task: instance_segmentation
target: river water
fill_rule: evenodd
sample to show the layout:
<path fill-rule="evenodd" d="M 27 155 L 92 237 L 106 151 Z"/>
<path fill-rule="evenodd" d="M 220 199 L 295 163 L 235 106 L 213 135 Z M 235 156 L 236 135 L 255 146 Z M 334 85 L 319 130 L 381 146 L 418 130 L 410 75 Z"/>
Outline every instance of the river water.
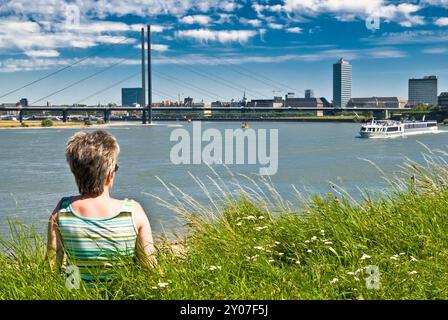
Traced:
<path fill-rule="evenodd" d="M 398 169 L 398 165 L 402 164 L 404 155 L 420 162 L 425 149 L 417 141 L 431 148 L 445 148 L 447 140 L 446 133 L 390 139 L 358 139 L 359 124 L 346 123 L 256 122 L 250 124 L 251 129 L 278 129 L 278 172 L 270 178 L 278 191 L 287 199 L 295 200 L 292 184 L 305 193 L 322 193 L 333 192 L 329 180 L 344 187 L 351 193 L 356 194 L 359 189 L 382 190 L 387 186 L 376 168 L 361 158 L 368 158 L 388 173 Z M 76 194 L 77 189 L 65 159 L 64 150 L 66 141 L 77 129 L 40 128 L 36 129 L 22 129 L 0 130 L 0 233 L 7 231 L 7 218 L 16 218 L 43 231 L 50 214 L 60 197 Z M 163 181 L 174 184 L 200 201 L 207 201 L 206 196 L 189 173 L 204 180 L 212 173 L 206 165 L 174 165 L 170 160 L 170 151 L 175 142 L 170 142 L 170 134 L 175 128 L 170 124 L 157 126 L 119 126 L 107 128 L 117 139 L 120 145 L 119 169 L 112 194 L 116 197 L 127 197 L 139 201 L 146 210 L 156 234 L 179 227 L 177 215 L 157 203 L 155 199 L 146 194 L 154 194 L 170 200 L 168 193 L 156 177 L 160 177 Z M 202 122 L 202 129 L 215 128 L 219 130 L 241 128 L 241 122 Z M 233 174 L 242 173 L 256 177 L 260 165 L 228 165 Z M 229 172 L 221 166 L 215 166 L 225 182 L 229 181 Z M 184 128 L 191 132 L 192 124 L 178 123 Z M 208 187 L 214 186 L 209 182 Z"/>

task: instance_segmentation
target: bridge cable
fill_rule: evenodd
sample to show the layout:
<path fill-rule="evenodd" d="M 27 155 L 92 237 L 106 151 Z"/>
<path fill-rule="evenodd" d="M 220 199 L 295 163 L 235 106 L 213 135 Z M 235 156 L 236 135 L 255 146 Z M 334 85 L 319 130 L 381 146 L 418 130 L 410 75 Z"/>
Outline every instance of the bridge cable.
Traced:
<path fill-rule="evenodd" d="M 32 102 L 30 105 L 32 105 L 38 102 L 48 98 L 52 96 L 68 89 L 76 85 L 94 77 L 111 69 L 121 64 L 126 61 L 128 57 L 122 59 L 117 62 L 110 65 L 88 76 L 74 82 L 65 87 L 55 91 L 51 93 Z"/>
<path fill-rule="evenodd" d="M 193 85 L 179 79 L 177 79 L 171 78 L 160 73 L 154 71 L 154 75 L 155 74 L 164 79 L 170 82 L 179 83 L 184 86 L 188 87 L 192 90 L 200 93 L 213 99 L 219 98 L 217 100 L 221 99 L 225 100 L 226 98 L 207 90 Z"/>
<path fill-rule="evenodd" d="M 97 52 L 77 60 L 68 65 L 63 67 L 40 78 L 32 81 L 20 87 L 10 91 L 0 96 L 0 98 L 2 98 L 21 90 L 32 85 L 48 78 L 74 66 L 92 57 L 97 54 Z M 125 37 L 125 38 L 117 42 L 112 44 L 113 45 L 119 44 L 123 42 L 128 39 L 135 39 L 133 38 Z"/>
<path fill-rule="evenodd" d="M 296 89 L 286 85 L 282 83 L 271 79 L 259 73 L 249 69 L 242 67 L 242 66 L 228 60 L 223 60 L 227 62 L 232 65 L 230 66 L 234 71 L 235 72 L 245 76 L 253 79 L 261 83 L 271 86 L 273 84 L 277 85 L 273 88 L 278 89 L 284 89 L 284 88 L 292 90 L 293 90 L 295 93 Z M 272 84 L 268 83 L 260 79 L 265 79 L 268 81 L 272 82 Z M 246 71 L 248 72 L 243 72 L 239 70 L 238 69 L 238 68 Z"/>
<path fill-rule="evenodd" d="M 173 59 L 177 65 L 192 72 L 201 76 L 209 79 L 215 82 L 222 83 L 226 86 L 235 90 L 239 91 L 244 90 L 254 97 L 257 97 L 257 95 L 267 98 L 269 98 L 269 97 L 262 93 L 255 90 L 245 88 L 244 86 L 239 87 L 235 86 L 235 84 L 226 79 L 215 74 L 203 71 L 199 71 L 191 67 L 184 65 L 181 64 L 179 60 L 175 59 Z M 252 94 L 256 92 L 256 95 Z"/>
<path fill-rule="evenodd" d="M 80 103 L 91 98 L 96 96 L 112 88 L 142 73 L 141 72 L 139 69 L 139 71 L 122 79 L 121 80 L 114 83 L 92 94 L 81 99 L 74 103 L 75 105 Z"/>

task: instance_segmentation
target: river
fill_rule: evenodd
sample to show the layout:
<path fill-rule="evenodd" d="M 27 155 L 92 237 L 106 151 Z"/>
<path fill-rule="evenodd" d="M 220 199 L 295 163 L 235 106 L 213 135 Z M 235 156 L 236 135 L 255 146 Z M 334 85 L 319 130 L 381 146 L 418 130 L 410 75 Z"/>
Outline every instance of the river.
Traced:
<path fill-rule="evenodd" d="M 277 190 L 287 199 L 295 200 L 292 184 L 305 193 L 322 193 L 333 192 L 329 181 L 333 181 L 355 195 L 360 189 L 381 190 L 387 187 L 378 170 L 361 158 L 367 158 L 387 172 L 398 170 L 397 166 L 403 162 L 403 155 L 422 162 L 421 153 L 425 151 L 418 141 L 432 148 L 446 148 L 446 133 L 390 139 L 361 139 L 357 137 L 360 124 L 348 123 L 275 122 L 255 122 L 250 124 L 251 129 L 278 129 L 278 172 L 270 177 Z M 0 130 L 0 233 L 7 231 L 7 218 L 16 218 L 43 231 L 50 214 L 60 197 L 76 194 L 77 189 L 65 159 L 64 149 L 66 141 L 77 129 L 40 128 Z M 154 232 L 159 235 L 162 230 L 168 231 L 179 226 L 177 217 L 174 213 L 159 205 L 149 194 L 155 194 L 169 200 L 168 194 L 156 176 L 179 187 L 201 201 L 206 201 L 206 195 L 190 176 L 188 172 L 204 180 L 212 173 L 206 165 L 174 165 L 170 160 L 170 150 L 175 143 L 168 138 L 175 127 L 163 125 L 150 127 L 146 126 L 129 125 L 106 128 L 117 137 L 120 146 L 119 169 L 112 194 L 116 197 L 133 198 L 141 203 L 149 216 Z M 203 129 L 214 128 L 220 130 L 241 128 L 241 122 L 202 122 Z M 228 165 L 231 171 L 255 176 L 260 165 Z M 225 181 L 229 181 L 227 170 L 221 166 L 216 166 Z M 186 123 L 178 123 L 190 132 L 193 125 Z"/>

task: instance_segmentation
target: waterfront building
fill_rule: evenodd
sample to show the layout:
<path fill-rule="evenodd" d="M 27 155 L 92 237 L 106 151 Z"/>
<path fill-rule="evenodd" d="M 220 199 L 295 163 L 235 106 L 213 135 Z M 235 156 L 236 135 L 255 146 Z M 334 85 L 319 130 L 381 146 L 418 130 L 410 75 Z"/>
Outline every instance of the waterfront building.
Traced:
<path fill-rule="evenodd" d="M 241 101 L 233 101 L 233 100 L 229 102 L 230 101 L 215 101 L 211 103 L 211 108 L 218 108 L 225 107 L 238 108 L 247 105 L 247 103 L 244 99 Z"/>
<path fill-rule="evenodd" d="M 122 88 L 122 106 L 132 106 L 136 104 L 143 106 L 144 104 L 144 94 L 142 88 Z"/>
<path fill-rule="evenodd" d="M 439 95 L 438 100 L 438 105 L 441 106 L 448 107 L 448 92 L 443 92 Z"/>
<path fill-rule="evenodd" d="M 380 107 L 389 108 L 404 108 L 408 102 L 406 100 L 395 97 L 361 97 L 359 98 L 351 98 L 348 103 L 346 107 L 353 108 L 355 107 L 360 108 L 382 108 Z"/>
<path fill-rule="evenodd" d="M 258 99 L 252 100 L 246 105 L 251 108 L 279 108 L 283 107 L 283 98 L 281 97 L 274 97 L 274 99 Z"/>
<path fill-rule="evenodd" d="M 29 106 L 28 103 L 28 99 L 26 98 L 21 98 L 19 102 L 20 106 L 24 107 L 28 107 Z"/>
<path fill-rule="evenodd" d="M 286 107 L 297 108 L 323 108 L 324 106 L 324 102 L 319 98 L 291 98 L 285 100 L 285 105 Z"/>
<path fill-rule="evenodd" d="M 191 97 L 188 97 L 184 98 L 184 103 L 183 101 L 184 106 L 189 107 L 191 107 L 193 103 L 193 98 Z"/>
<path fill-rule="evenodd" d="M 295 93 L 293 92 L 289 92 L 285 95 L 285 99 L 294 98 L 295 97 Z"/>
<path fill-rule="evenodd" d="M 314 91 L 311 89 L 306 89 L 305 92 L 305 98 L 309 99 L 314 98 Z"/>
<path fill-rule="evenodd" d="M 2 109 L 9 108 L 17 107 L 18 106 L 17 103 L 2 103 L 0 106 L 0 114 L 3 115 L 10 115 L 17 116 L 19 113 L 19 111 L 2 111 Z"/>
<path fill-rule="evenodd" d="M 351 97 L 352 87 L 352 65 L 347 61 L 341 58 L 337 63 L 333 64 L 333 104 L 335 107 L 342 108 L 346 107 L 347 104 Z"/>
<path fill-rule="evenodd" d="M 285 100 L 285 106 L 288 108 L 315 108 L 316 110 L 315 115 L 318 116 L 323 116 L 323 112 L 322 108 L 326 107 L 327 102 L 325 98 L 324 101 L 320 98 L 291 98 Z"/>
<path fill-rule="evenodd" d="M 438 80 L 437 76 L 426 76 L 422 78 L 415 78 L 409 79 L 408 90 L 408 95 L 409 105 L 414 106 L 421 104 L 433 105 L 437 105 L 438 101 L 438 87 Z"/>

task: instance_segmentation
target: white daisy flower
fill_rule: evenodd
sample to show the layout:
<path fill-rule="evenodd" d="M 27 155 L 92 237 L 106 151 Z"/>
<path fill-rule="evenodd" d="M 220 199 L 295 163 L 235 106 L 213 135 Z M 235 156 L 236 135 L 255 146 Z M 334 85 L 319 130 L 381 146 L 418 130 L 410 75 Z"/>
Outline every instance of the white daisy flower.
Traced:
<path fill-rule="evenodd" d="M 372 256 L 365 254 L 363 254 L 360 259 L 360 260 L 364 260 L 372 258 L 370 257 Z"/>
<path fill-rule="evenodd" d="M 219 270 L 221 269 L 221 266 L 219 266 L 211 265 L 209 268 L 210 271 Z"/>
<path fill-rule="evenodd" d="M 335 284 L 340 281 L 339 280 L 338 278 L 333 278 L 330 282 L 330 284 Z"/>

